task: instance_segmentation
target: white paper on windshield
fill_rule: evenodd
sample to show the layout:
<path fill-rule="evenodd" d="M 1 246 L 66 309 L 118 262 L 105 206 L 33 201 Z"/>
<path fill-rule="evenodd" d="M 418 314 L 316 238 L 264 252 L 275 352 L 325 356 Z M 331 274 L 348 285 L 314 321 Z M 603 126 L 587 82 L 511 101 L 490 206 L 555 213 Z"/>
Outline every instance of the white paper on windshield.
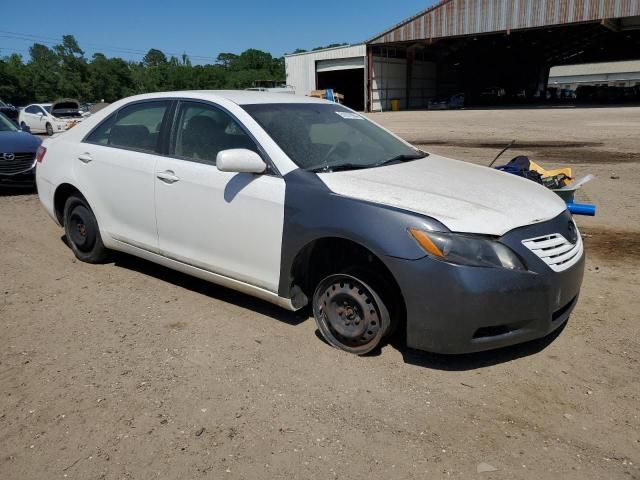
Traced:
<path fill-rule="evenodd" d="M 335 113 L 345 119 L 360 120 L 365 120 L 361 116 L 355 113 L 340 111 L 336 111 Z"/>

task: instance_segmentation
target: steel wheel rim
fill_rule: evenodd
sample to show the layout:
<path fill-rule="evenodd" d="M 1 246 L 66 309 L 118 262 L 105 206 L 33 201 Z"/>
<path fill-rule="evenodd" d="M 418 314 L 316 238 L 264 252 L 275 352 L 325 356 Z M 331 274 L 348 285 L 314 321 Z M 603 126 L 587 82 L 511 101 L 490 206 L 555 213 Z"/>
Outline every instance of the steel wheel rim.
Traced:
<path fill-rule="evenodd" d="M 87 210 L 83 206 L 79 206 L 73 209 L 69 217 L 69 226 L 68 231 L 70 239 L 77 249 L 84 252 L 90 251 L 93 247 L 95 243 L 95 233 L 90 226 L 90 218 Z"/>
<path fill-rule="evenodd" d="M 347 351 L 361 354 L 366 353 L 377 346 L 381 338 L 385 334 L 382 316 L 374 295 L 368 286 L 354 277 L 346 275 L 335 275 L 325 279 L 318 287 L 315 297 L 314 311 L 318 325 L 326 340 L 332 345 Z"/>

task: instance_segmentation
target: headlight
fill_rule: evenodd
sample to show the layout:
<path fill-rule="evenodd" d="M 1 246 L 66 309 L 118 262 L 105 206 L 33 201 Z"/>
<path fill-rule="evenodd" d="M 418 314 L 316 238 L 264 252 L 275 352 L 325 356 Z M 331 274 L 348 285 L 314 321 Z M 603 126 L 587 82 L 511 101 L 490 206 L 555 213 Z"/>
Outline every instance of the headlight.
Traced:
<path fill-rule="evenodd" d="M 418 243 L 432 258 L 460 265 L 491 267 L 500 267 L 515 270 L 527 270 L 518 256 L 508 247 L 500 243 L 484 238 L 476 236 L 441 232 L 428 232 L 410 228 L 409 232 Z"/>

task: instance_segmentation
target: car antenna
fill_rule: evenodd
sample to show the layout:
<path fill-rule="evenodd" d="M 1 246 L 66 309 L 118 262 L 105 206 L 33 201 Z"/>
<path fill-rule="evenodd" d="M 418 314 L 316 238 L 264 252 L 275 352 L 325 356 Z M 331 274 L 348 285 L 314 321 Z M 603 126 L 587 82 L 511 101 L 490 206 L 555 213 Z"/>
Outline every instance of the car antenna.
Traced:
<path fill-rule="evenodd" d="M 502 149 L 489 165 L 489 168 L 491 168 L 496 161 L 508 150 L 516 143 L 516 140 L 514 138 L 508 145 Z"/>

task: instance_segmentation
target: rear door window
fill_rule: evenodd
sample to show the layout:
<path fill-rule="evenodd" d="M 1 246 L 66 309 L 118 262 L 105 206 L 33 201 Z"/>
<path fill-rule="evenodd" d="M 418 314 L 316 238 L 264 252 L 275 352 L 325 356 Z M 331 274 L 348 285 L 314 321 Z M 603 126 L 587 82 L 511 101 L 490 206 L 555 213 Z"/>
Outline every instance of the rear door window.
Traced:
<path fill-rule="evenodd" d="M 113 115 L 102 122 L 84 141 L 96 144 L 152 153 L 159 152 L 159 137 L 164 117 L 169 109 L 171 101 L 154 101 L 134 104 L 123 108 Z"/>

